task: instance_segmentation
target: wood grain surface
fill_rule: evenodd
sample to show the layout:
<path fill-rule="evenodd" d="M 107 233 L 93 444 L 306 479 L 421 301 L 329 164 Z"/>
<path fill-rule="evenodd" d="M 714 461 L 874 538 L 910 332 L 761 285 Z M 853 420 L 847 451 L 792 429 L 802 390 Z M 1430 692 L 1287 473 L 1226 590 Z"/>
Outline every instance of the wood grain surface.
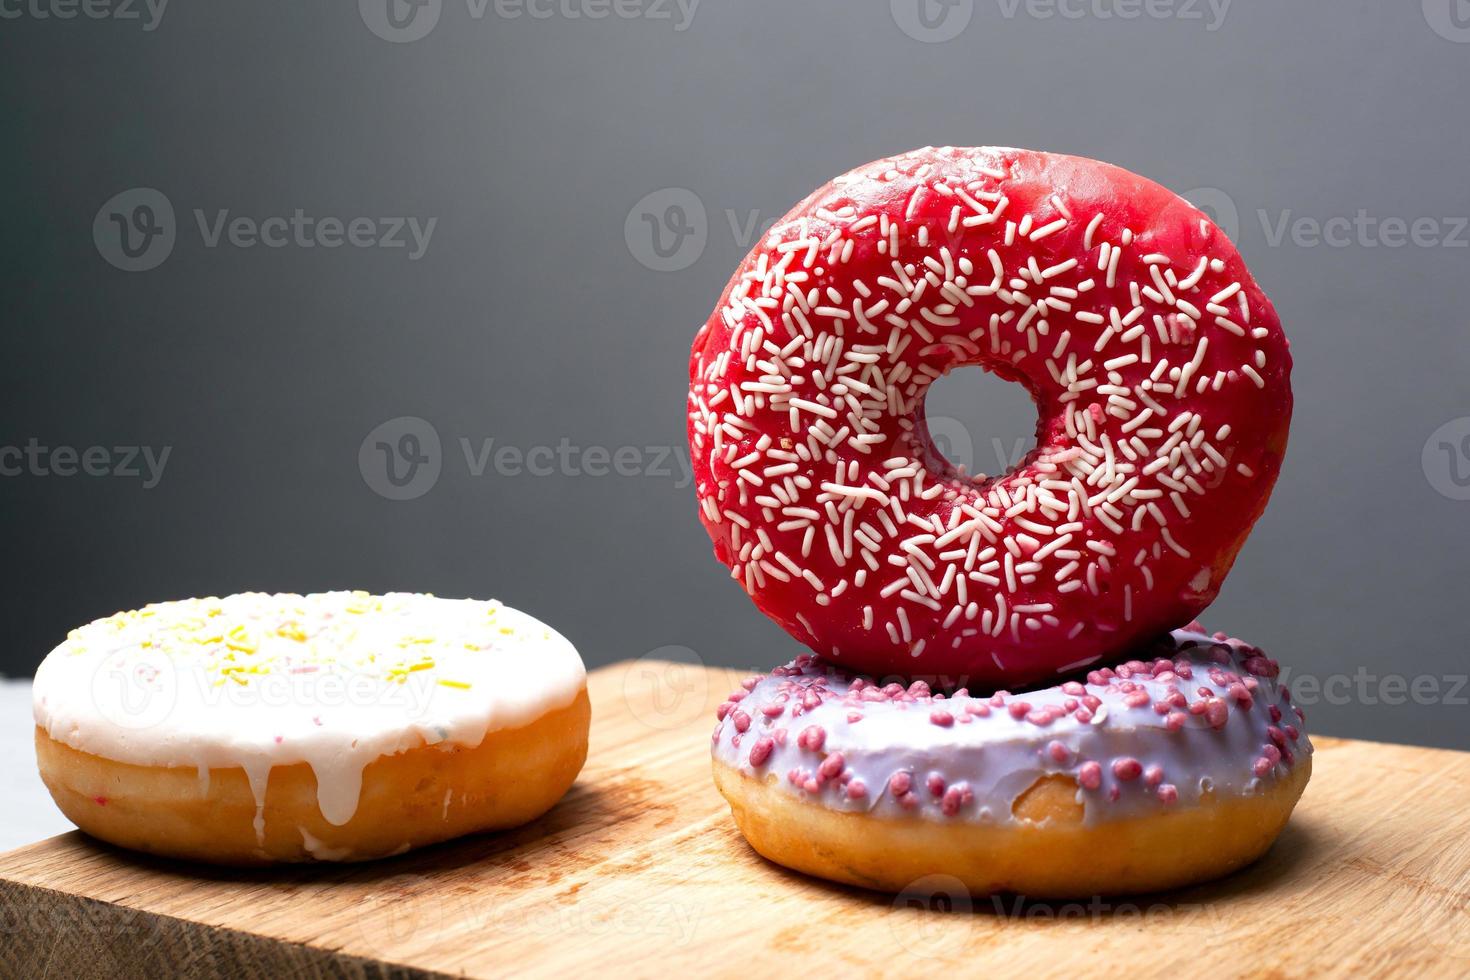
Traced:
<path fill-rule="evenodd" d="M 971 901 L 937 879 L 899 899 L 808 879 L 762 861 L 738 836 L 708 774 L 708 742 L 713 710 L 742 674 L 651 660 L 599 669 L 590 679 L 594 718 L 590 759 L 575 789 L 546 817 L 515 832 L 472 838 L 373 864 L 242 872 L 200 868 L 128 855 L 70 833 L 0 856 L 0 976 L 110 977 L 215 976 L 313 977 L 767 975 L 794 969 L 821 975 L 906 974 L 914 971 L 1054 975 L 1457 976 L 1470 975 L 1470 754 L 1328 738 L 1318 738 L 1314 777 L 1286 833 L 1259 864 L 1221 882 L 1156 897 L 1036 904 L 1014 896 Z"/>

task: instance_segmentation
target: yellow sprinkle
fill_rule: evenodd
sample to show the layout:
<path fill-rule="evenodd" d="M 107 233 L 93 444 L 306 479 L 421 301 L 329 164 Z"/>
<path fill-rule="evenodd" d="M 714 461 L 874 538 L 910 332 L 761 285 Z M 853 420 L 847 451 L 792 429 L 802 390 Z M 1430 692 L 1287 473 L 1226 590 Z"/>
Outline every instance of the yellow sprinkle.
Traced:
<path fill-rule="evenodd" d="M 295 622 L 287 622 L 278 627 L 276 632 L 279 636 L 299 642 L 304 642 L 308 639 L 301 627 Z"/>
<path fill-rule="evenodd" d="M 464 682 L 442 678 L 438 680 L 438 684 L 447 687 L 459 689 L 471 689 L 471 684 Z"/>

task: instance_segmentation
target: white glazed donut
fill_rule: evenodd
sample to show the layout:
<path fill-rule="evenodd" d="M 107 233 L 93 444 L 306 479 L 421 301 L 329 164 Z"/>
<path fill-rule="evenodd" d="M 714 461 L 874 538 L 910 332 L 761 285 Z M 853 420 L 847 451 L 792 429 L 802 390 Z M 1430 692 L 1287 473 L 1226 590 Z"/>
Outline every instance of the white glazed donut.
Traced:
<path fill-rule="evenodd" d="M 953 875 L 978 894 L 1005 890 L 1043 898 L 1152 891 L 1215 878 L 1259 858 L 1283 828 L 1309 777 L 1311 745 L 1301 727 L 1302 715 L 1276 681 L 1278 667 L 1255 647 L 1191 626 L 1162 639 L 1146 656 L 1041 690 L 973 698 L 961 689 L 948 698 L 921 681 L 885 684 L 852 675 L 809 656 L 750 681 L 721 707 L 713 741 L 714 776 L 742 832 L 758 853 L 797 870 L 856 885 L 898 892 L 929 874 Z"/>
<path fill-rule="evenodd" d="M 539 621 L 493 601 L 451 600 L 422 595 L 335 592 L 309 595 L 255 593 L 162 603 L 101 619 L 75 631 L 43 661 L 34 681 L 35 738 L 41 774 L 59 807 L 81 829 L 107 842 L 156 854 L 227 864 L 371 859 L 468 833 L 523 824 L 549 809 L 571 785 L 585 760 L 590 715 L 582 660 L 569 642 Z"/>

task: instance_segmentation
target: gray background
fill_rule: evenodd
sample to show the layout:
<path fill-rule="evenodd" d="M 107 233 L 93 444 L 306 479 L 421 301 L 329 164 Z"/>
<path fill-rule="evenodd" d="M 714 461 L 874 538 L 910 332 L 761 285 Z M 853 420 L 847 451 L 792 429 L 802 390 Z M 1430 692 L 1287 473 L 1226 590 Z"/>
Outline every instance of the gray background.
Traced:
<path fill-rule="evenodd" d="M 1470 503 L 1456 478 L 1470 471 L 1470 345 L 1465 344 L 1470 249 L 1442 241 L 1470 211 L 1464 93 L 1470 85 L 1470 6 L 1455 0 L 1231 4 L 1221 21 L 1203 2 L 1123 19 L 1128 0 L 1054 8 L 987 0 L 954 6 L 944 44 L 915 40 L 914 0 L 705 0 L 691 19 L 663 2 L 635 17 L 512 17 L 446 0 L 431 32 L 410 44 L 381 40 L 353 4 L 206 4 L 175 0 L 152 31 L 130 20 L 0 19 L 0 325 L 0 446 L 172 446 L 162 481 L 31 472 L 1 478 L 3 671 L 23 677 L 72 625 L 149 600 L 250 589 L 412 589 L 500 598 L 555 623 L 595 665 L 678 646 L 707 663 L 767 667 L 796 653 L 795 644 L 760 616 L 712 558 L 680 471 L 643 447 L 682 448 L 688 345 L 750 241 L 731 230 L 753 211 L 767 223 L 828 177 L 873 158 L 928 143 L 1023 145 L 1108 159 L 1240 216 L 1235 237 L 1279 309 L 1295 348 L 1297 408 L 1288 463 L 1271 505 L 1206 622 L 1259 642 L 1306 678 L 1347 684 L 1307 702 L 1314 731 L 1470 748 L 1463 618 L 1470 567 Z M 298 207 L 310 216 L 438 218 L 427 252 L 412 262 L 404 249 L 205 246 L 192 212 L 287 216 Z M 160 190 L 176 210 L 174 250 L 151 272 L 120 272 L 101 256 L 92 222 L 109 197 L 139 186 Z M 1032 425 L 1020 388 L 961 375 L 939 386 L 932 411 L 953 418 L 981 465 Z M 359 466 L 359 448 L 372 429 L 403 415 L 426 419 L 441 439 L 439 480 L 413 501 L 385 499 L 382 466 Z M 469 472 L 459 439 L 513 446 L 640 447 L 642 475 L 572 473 Z M 669 187 L 689 189 L 705 209 L 703 248 L 690 237 L 678 271 L 655 271 L 635 204 Z M 1375 220 L 1433 218 L 1438 232 L 1393 248 L 1373 229 L 1336 248 L 1299 234 L 1273 244 L 1264 225 L 1358 214 Z"/>

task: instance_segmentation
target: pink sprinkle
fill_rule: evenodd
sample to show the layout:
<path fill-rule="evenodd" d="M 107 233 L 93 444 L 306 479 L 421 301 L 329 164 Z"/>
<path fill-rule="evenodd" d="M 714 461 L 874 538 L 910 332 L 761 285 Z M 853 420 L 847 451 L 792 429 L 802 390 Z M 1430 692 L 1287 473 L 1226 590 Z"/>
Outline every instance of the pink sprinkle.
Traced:
<path fill-rule="evenodd" d="M 1165 720 L 1165 725 L 1166 729 L 1172 732 L 1177 732 L 1183 728 L 1187 720 L 1187 715 L 1177 711 L 1171 711 Z"/>
<path fill-rule="evenodd" d="M 861 779 L 853 779 L 848 784 L 846 788 L 846 793 L 849 799 L 861 799 L 866 797 L 867 793 L 866 787 L 864 783 Z"/>
<path fill-rule="evenodd" d="M 273 737 L 276 744 L 281 744 L 283 741 L 283 736 L 277 735 Z"/>
<path fill-rule="evenodd" d="M 945 792 L 946 782 L 940 774 L 936 773 L 930 773 L 926 781 L 927 790 L 935 797 L 940 797 Z"/>
<path fill-rule="evenodd" d="M 930 722 L 941 727 L 951 727 L 954 723 L 954 717 L 952 713 L 943 709 L 935 709 L 930 714 Z"/>
<path fill-rule="evenodd" d="M 1142 765 L 1137 759 L 1130 757 L 1124 757 L 1114 760 L 1111 768 L 1116 778 L 1125 781 L 1130 781 L 1139 777 L 1142 773 Z"/>
<path fill-rule="evenodd" d="M 947 816 L 956 816 L 964 804 L 968 802 L 967 797 L 973 800 L 973 794 L 963 782 L 952 786 L 945 792 L 941 804 L 941 811 Z"/>
<path fill-rule="evenodd" d="M 761 708 L 761 713 L 768 718 L 772 718 L 779 717 L 784 711 L 784 705 L 778 704 L 768 704 Z"/>
<path fill-rule="evenodd" d="M 821 784 L 815 777 L 806 779 L 803 786 L 806 792 L 815 794 L 819 792 L 821 788 Z"/>
<path fill-rule="evenodd" d="M 751 722 L 750 716 L 745 712 L 737 709 L 732 716 L 734 726 L 737 732 L 743 733 L 750 729 Z"/>
<path fill-rule="evenodd" d="M 1224 729 L 1228 721 L 1228 707 L 1222 699 L 1213 698 L 1206 702 L 1205 716 L 1208 723 L 1216 730 Z"/>
<path fill-rule="evenodd" d="M 912 779 L 911 774 L 905 771 L 900 771 L 895 773 L 890 777 L 889 784 L 889 790 L 896 796 L 902 796 L 910 792 L 912 785 Z"/>
<path fill-rule="evenodd" d="M 723 721 L 734 706 L 733 702 L 727 701 L 719 705 L 716 712 L 717 721 Z"/>
<path fill-rule="evenodd" d="M 1162 767 L 1158 765 L 1149 765 L 1144 772 L 1144 778 L 1147 785 L 1155 787 L 1161 785 L 1164 775 Z"/>
<path fill-rule="evenodd" d="M 752 747 L 749 756 L 749 761 L 753 767 L 759 767 L 765 764 L 772 754 L 775 744 L 771 737 L 760 737 Z"/>
<path fill-rule="evenodd" d="M 814 752 L 821 751 L 825 742 L 825 728 L 814 725 L 803 729 L 798 738 L 798 747 Z"/>
<path fill-rule="evenodd" d="M 1256 759 L 1253 764 L 1253 771 L 1257 777 L 1264 777 L 1270 773 L 1274 767 L 1274 763 L 1268 758 L 1263 756 Z"/>
<path fill-rule="evenodd" d="M 1178 798 L 1178 792 L 1176 787 L 1171 784 L 1161 784 L 1157 790 L 1157 795 L 1161 803 L 1168 805 L 1176 802 Z"/>
<path fill-rule="evenodd" d="M 841 752 L 833 752 L 825 757 L 818 769 L 818 774 L 824 779 L 830 780 L 835 778 L 843 772 L 845 761 Z"/>
<path fill-rule="evenodd" d="M 1054 762 L 1065 765 L 1071 758 L 1071 752 L 1062 742 L 1054 740 L 1049 743 L 1047 751 Z"/>
<path fill-rule="evenodd" d="M 863 719 L 864 715 L 859 712 L 855 711 L 849 711 L 846 716 L 847 723 L 855 723 Z"/>
<path fill-rule="evenodd" d="M 1083 764 L 1078 770 L 1078 781 L 1084 790 L 1097 791 L 1101 785 L 1102 770 L 1100 764 L 1095 761 L 1090 761 Z"/>
<path fill-rule="evenodd" d="M 1006 709 L 1013 719 L 1020 720 L 1026 716 L 1030 710 L 1029 703 L 1022 701 L 1010 702 Z"/>

